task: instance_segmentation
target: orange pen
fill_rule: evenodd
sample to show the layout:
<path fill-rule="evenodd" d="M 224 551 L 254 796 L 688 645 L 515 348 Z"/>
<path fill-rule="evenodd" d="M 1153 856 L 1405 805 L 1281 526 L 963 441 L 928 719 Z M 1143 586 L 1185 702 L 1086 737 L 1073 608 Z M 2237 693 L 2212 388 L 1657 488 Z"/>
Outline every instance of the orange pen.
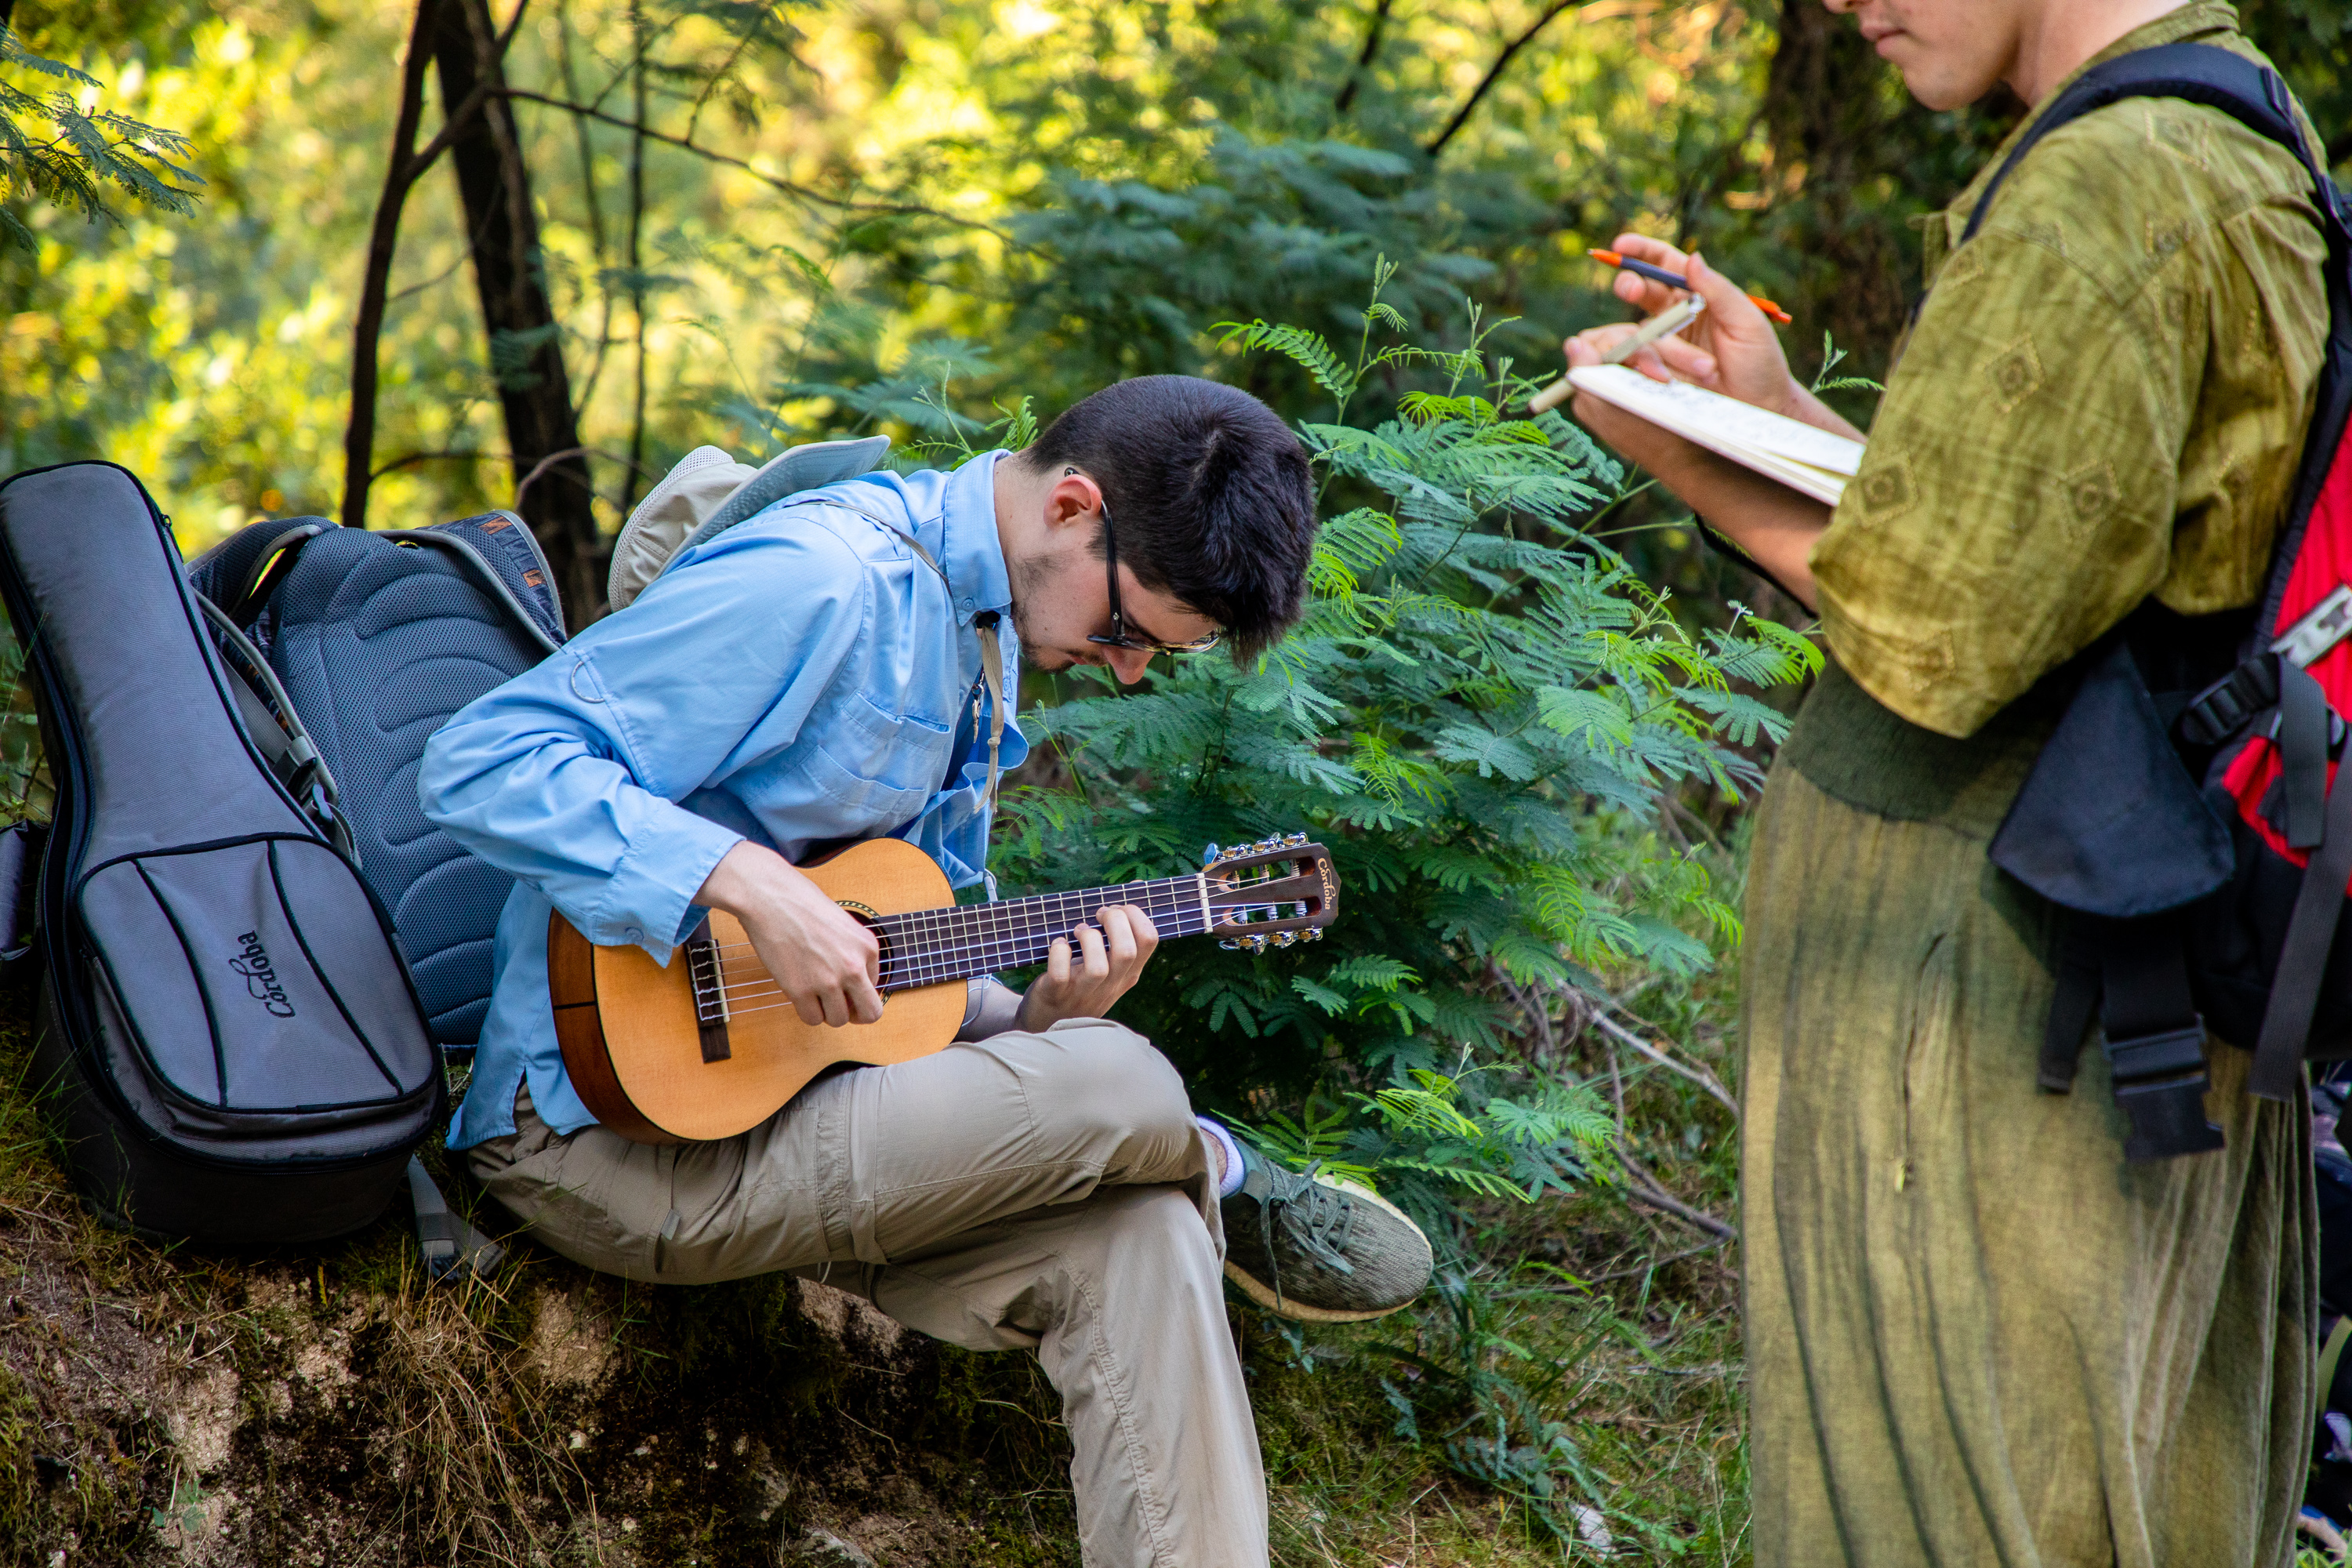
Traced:
<path fill-rule="evenodd" d="M 1692 287 L 1685 277 L 1612 250 L 1595 248 L 1588 251 L 1590 257 L 1606 265 L 1632 272 L 1640 277 L 1672 287 L 1687 290 Z M 1760 296 L 1748 293 L 1748 298 L 1769 318 L 1781 324 L 1791 324 L 1793 318 L 1775 302 Z"/>

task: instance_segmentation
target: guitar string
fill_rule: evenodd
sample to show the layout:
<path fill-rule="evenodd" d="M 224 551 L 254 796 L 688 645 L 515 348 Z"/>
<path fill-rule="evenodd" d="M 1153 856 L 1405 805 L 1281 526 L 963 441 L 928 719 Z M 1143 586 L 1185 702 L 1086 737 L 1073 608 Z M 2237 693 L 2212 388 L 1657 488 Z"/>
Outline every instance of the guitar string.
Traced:
<path fill-rule="evenodd" d="M 933 961 L 1036 939 L 1057 940 L 1070 934 L 1064 923 L 1083 924 L 1116 894 L 1130 894 L 1121 902 L 1144 904 L 1148 914 L 1176 916 L 1178 924 L 1171 935 L 1197 934 L 1207 926 L 1186 927 L 1186 921 L 1199 915 L 1196 878 L 1187 877 L 1034 897 L 1003 905 L 949 906 L 936 910 L 910 911 L 882 917 L 877 923 L 889 937 L 920 939 L 953 932 L 960 940 L 934 948 L 916 940 L 912 944 L 922 955 L 918 966 L 933 965 Z M 1304 901 L 1294 897 L 1219 904 L 1220 910 L 1236 912 Z M 742 952 L 754 945 L 749 942 L 709 943 L 697 951 L 696 963 L 703 952 Z M 1030 913 L 1050 903 L 1066 906 L 1041 918 Z M 1018 917 L 1024 917 L 1020 926 L 988 924 Z M 1223 895 L 1248 891 L 1246 884 Z"/>
<path fill-rule="evenodd" d="M 1060 922 L 1073 912 L 1066 910 L 1041 920 L 1033 919 L 1019 927 L 989 928 L 977 921 L 941 922 L 929 927 L 910 924 L 907 916 L 886 917 L 879 922 L 885 935 L 906 943 L 913 956 L 895 960 L 902 965 L 930 966 L 937 961 L 1041 939 L 1049 943 L 1071 934 Z M 1149 896 L 1121 901 L 1142 905 L 1158 926 L 1161 917 L 1173 917 L 1175 925 L 1170 935 L 1197 934 L 1202 927 L 1185 928 L 1186 916 L 1198 917 L 1197 900 L 1177 889 L 1156 889 Z M 698 950 L 691 962 L 702 963 L 704 952 L 740 953 L 753 949 L 751 942 L 730 942 Z M 915 939 L 946 933 L 952 925 L 957 940 L 941 945 L 928 945 Z M 1085 917 L 1103 906 L 1086 895 L 1065 895 L 1094 905 L 1071 924 L 1087 924 Z"/>
<path fill-rule="evenodd" d="M 1171 936 L 1200 934 L 1214 927 L 1213 920 L 1202 921 L 1199 903 L 1200 879 L 1194 875 L 1037 896 L 1003 904 L 952 906 L 882 917 L 886 934 L 903 941 L 953 933 L 959 940 L 941 947 L 913 942 L 912 950 L 886 963 L 880 983 L 885 989 L 909 989 L 999 967 L 1018 967 L 1045 957 L 1052 942 L 1071 935 L 1056 922 L 1076 915 L 1076 925 L 1122 893 L 1122 902 L 1141 904 L 1158 925 L 1162 916 L 1172 918 Z M 729 982 L 724 952 L 743 950 L 752 943 L 699 943 L 688 967 L 701 1003 L 714 982 L 722 1003 L 782 994 L 782 986 L 762 970 L 758 979 Z M 1279 899 L 1219 906 L 1228 914 L 1273 909 L 1302 900 Z M 729 1013 L 768 1010 L 728 1007 Z"/>
<path fill-rule="evenodd" d="M 1044 957 L 1052 942 L 1068 934 L 1047 926 L 1033 926 L 1024 931 L 1007 931 L 944 949 L 925 951 L 917 957 L 895 959 L 886 968 L 880 985 L 887 990 L 909 989 L 999 967 L 1017 967 Z M 762 968 L 755 978 L 740 981 L 726 979 L 730 971 L 723 965 L 716 976 L 706 970 L 695 971 L 698 989 L 707 997 L 706 984 L 715 979 L 730 1013 L 763 1010 L 732 1007 L 734 1000 L 782 994 L 783 989 Z M 1148 913 L 1172 917 L 1171 937 L 1201 934 L 1210 927 L 1186 923 L 1199 919 L 1199 907 L 1178 893 L 1164 909 L 1147 909 Z M 1274 909 L 1301 901 L 1292 899 L 1219 907 L 1229 912 Z M 740 950 L 751 944 L 713 944 Z M 738 960 L 736 973 L 745 972 Z"/>
<path fill-rule="evenodd" d="M 908 955 L 895 955 L 884 967 L 883 984 L 901 989 L 958 977 L 958 973 L 985 973 L 990 967 L 1018 967 L 1026 949 L 1029 963 L 1044 955 L 1054 941 L 1066 940 L 1067 932 L 1040 926 L 1024 931 L 1007 932 Z M 694 977 L 706 983 L 717 978 L 727 998 L 758 994 L 761 984 L 773 985 L 773 980 L 762 967 L 752 980 L 739 981 L 728 977 L 751 972 L 742 960 L 722 960 L 716 976 L 707 968 L 697 968 Z M 1197 905 L 1188 911 L 1181 902 L 1172 902 L 1164 908 L 1147 910 L 1160 925 L 1161 916 L 1169 917 L 1172 928 L 1166 934 L 1174 937 L 1200 934 L 1207 928 L 1183 923 L 1188 912 L 1198 921 Z M 1273 909 L 1285 900 L 1233 909 Z M 727 944 L 740 951 L 751 944 Z"/>
<path fill-rule="evenodd" d="M 1173 916 L 1172 935 L 1198 934 L 1198 925 L 1187 930 L 1186 914 L 1198 918 L 1197 879 L 1191 877 L 1018 900 L 1019 909 L 998 906 L 950 906 L 940 910 L 911 911 L 882 918 L 877 924 L 904 951 L 893 958 L 889 967 L 909 971 L 936 968 L 945 963 L 1041 940 L 1047 945 L 1070 934 L 1064 923 L 1080 924 L 1102 907 L 1114 901 L 1142 905 L 1157 925 Z M 740 953 L 753 947 L 750 942 L 714 943 L 697 951 L 692 963 L 702 964 L 704 952 Z M 1065 906 L 1044 913 L 1044 905 Z"/>

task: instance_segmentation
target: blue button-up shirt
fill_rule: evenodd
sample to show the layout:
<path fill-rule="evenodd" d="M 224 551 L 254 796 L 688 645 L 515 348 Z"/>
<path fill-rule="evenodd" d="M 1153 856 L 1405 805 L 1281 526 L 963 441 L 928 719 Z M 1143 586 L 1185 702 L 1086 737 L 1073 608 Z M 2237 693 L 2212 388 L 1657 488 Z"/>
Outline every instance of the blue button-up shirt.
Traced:
<path fill-rule="evenodd" d="M 928 851 L 958 887 L 981 879 L 988 840 L 985 744 L 947 779 L 957 724 L 982 668 L 974 616 L 998 611 L 1005 690 L 1014 690 L 1020 658 L 993 508 L 994 452 L 948 473 L 877 474 L 791 499 L 683 553 L 626 608 L 590 626 L 539 666 L 469 704 L 430 739 L 419 775 L 421 808 L 467 848 L 518 878 L 494 937 L 495 984 L 472 1079 L 447 1142 L 455 1149 L 513 1131 L 516 1089 L 527 1082 L 536 1111 L 559 1134 L 593 1123 L 562 1063 L 548 991 L 546 928 L 552 909 L 601 945 L 637 944 L 663 962 L 705 914 L 690 900 L 730 847 L 747 837 L 795 860 L 821 840 L 896 835 Z M 877 521 L 846 507 L 799 504 L 838 494 L 892 519 L 932 552 L 947 581 Z M 1026 758 L 1026 740 L 1008 722 L 1001 757 L 1008 770 Z"/>

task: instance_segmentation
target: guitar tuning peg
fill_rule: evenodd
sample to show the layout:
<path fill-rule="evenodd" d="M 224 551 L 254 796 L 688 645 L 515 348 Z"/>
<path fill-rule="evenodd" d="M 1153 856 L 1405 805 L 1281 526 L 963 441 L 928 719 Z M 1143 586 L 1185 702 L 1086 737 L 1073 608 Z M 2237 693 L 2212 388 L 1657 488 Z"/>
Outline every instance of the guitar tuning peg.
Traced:
<path fill-rule="evenodd" d="M 1213 841 L 1206 844 L 1202 855 L 1202 864 L 1204 868 L 1217 863 L 1223 857 L 1223 853 L 1219 844 Z"/>
<path fill-rule="evenodd" d="M 1297 932 L 1286 931 L 1276 935 L 1273 940 L 1276 946 L 1286 948 L 1292 945 L 1297 939 Z"/>
<path fill-rule="evenodd" d="M 1308 836 L 1303 832 L 1294 832 L 1286 837 L 1286 844 L 1291 847 L 1305 846 L 1308 841 Z"/>
<path fill-rule="evenodd" d="M 1234 939 L 1221 940 L 1218 944 L 1220 948 L 1228 951 L 1238 951 L 1243 944 L 1240 941 Z"/>

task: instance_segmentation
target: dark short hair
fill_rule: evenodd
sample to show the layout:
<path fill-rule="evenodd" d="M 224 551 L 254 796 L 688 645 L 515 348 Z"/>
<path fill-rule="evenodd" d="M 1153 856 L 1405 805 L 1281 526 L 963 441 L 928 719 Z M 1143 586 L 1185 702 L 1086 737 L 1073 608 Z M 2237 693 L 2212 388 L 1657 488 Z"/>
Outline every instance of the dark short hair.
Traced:
<path fill-rule="evenodd" d="M 1302 613 L 1307 569 L 1318 523 L 1310 462 L 1297 437 L 1260 400 L 1234 387 L 1197 377 L 1160 374 L 1133 378 L 1099 390 L 1062 413 L 1024 455 L 1037 468 L 1076 466 L 1097 482 L 1109 510 L 1118 558 L 1146 587 L 1170 595 L 1223 628 L 1236 662 L 1248 660 L 1276 641 Z"/>

